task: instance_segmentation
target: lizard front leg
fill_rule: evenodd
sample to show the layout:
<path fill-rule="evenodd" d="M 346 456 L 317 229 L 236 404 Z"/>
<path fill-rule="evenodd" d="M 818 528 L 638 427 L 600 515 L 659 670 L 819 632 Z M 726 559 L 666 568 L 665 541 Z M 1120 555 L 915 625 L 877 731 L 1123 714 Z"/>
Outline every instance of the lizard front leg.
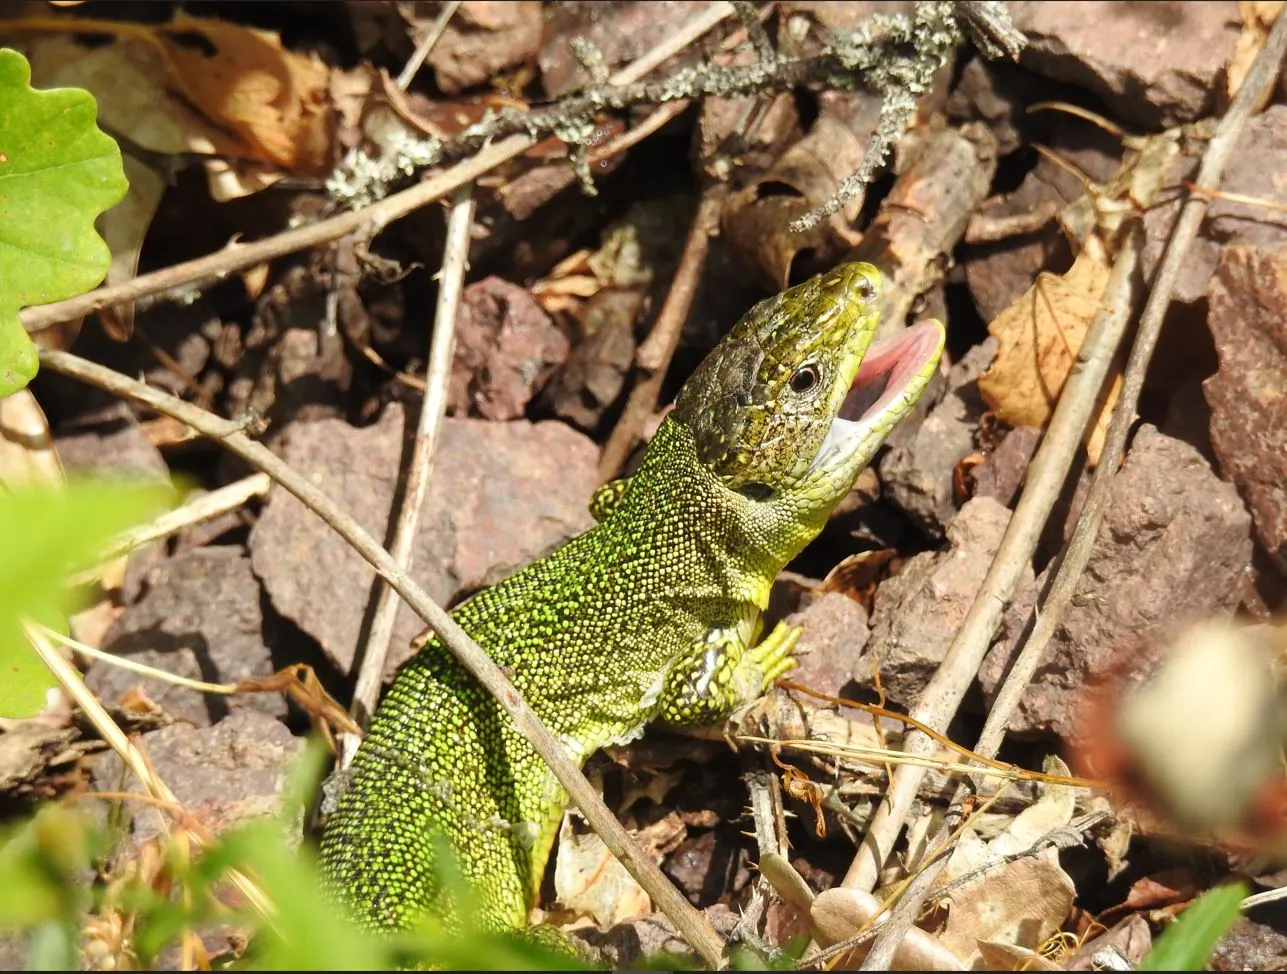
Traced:
<path fill-rule="evenodd" d="M 800 628 L 779 623 L 765 638 L 750 647 L 737 628 L 714 629 L 698 640 L 671 670 L 661 696 L 659 718 L 675 725 L 700 725 L 717 723 L 739 706 L 761 695 L 781 676 L 796 666 L 792 653 L 801 632 Z"/>

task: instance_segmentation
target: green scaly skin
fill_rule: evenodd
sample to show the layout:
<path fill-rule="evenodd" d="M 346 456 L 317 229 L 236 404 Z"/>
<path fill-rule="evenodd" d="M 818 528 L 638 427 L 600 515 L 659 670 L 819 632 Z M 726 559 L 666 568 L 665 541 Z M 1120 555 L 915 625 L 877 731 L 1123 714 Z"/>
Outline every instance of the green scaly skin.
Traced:
<path fill-rule="evenodd" d="M 628 484 L 615 481 L 595 496 L 597 527 L 460 606 L 452 616 L 507 673 L 524 698 L 579 763 L 604 745 L 631 741 L 655 718 L 681 724 L 711 724 L 762 692 L 794 664 L 790 654 L 798 632 L 781 627 L 755 643 L 774 577 L 819 531 L 887 435 L 919 399 L 937 364 L 943 341 L 941 325 L 924 323 L 902 369 L 889 382 L 894 396 L 861 423 L 834 422 L 876 331 L 880 276 L 869 264 L 848 264 L 760 303 L 743 318 L 689 379 Z M 351 782 L 325 828 L 320 854 L 327 886 L 373 927 L 406 927 L 425 911 L 459 922 L 436 878 L 434 834 L 445 836 L 476 896 L 484 927 L 524 927 L 567 801 L 566 793 L 505 715 L 435 638 L 429 638 L 389 689 L 351 766 Z"/>

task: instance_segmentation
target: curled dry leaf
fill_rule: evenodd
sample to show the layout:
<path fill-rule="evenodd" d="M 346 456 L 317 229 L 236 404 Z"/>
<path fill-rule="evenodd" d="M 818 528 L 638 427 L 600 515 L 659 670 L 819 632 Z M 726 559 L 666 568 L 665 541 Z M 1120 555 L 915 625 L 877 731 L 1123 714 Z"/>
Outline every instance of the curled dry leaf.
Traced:
<path fill-rule="evenodd" d="M 973 967 L 983 959 L 980 942 L 1001 943 L 1034 950 L 1060 928 L 1072 907 L 1076 891 L 1072 880 L 1059 864 L 1057 851 L 1052 847 L 1027 855 L 1034 845 L 1053 830 L 1068 825 L 1074 810 L 1074 789 L 1063 785 L 1046 785 L 1038 802 L 1019 814 L 1002 833 L 986 845 L 971 828 L 965 831 L 943 874 L 948 881 L 980 871 L 968 882 L 951 892 L 951 907 L 937 939 Z M 1048 758 L 1043 769 L 1048 773 L 1068 775 L 1068 768 L 1057 758 Z"/>
<path fill-rule="evenodd" d="M 296 173 L 318 175 L 330 170 L 333 124 L 328 91 L 328 68 L 315 56 L 306 56 L 284 49 L 277 34 L 211 19 L 191 17 L 178 10 L 171 26 L 157 34 L 170 64 L 169 82 L 210 120 L 236 133 L 255 158 Z"/>
<path fill-rule="evenodd" d="M 978 379 L 978 389 L 990 409 L 1008 425 L 1045 427 L 1092 321 L 1100 309 L 1100 298 L 1109 274 L 1109 266 L 1086 249 L 1063 276 L 1041 274 L 1031 288 L 990 323 L 988 331 L 1000 341 L 994 362 Z M 1099 407 L 1098 415 L 1088 437 L 1087 452 L 1092 466 L 1098 459 L 1122 379 L 1118 372 Z"/>
<path fill-rule="evenodd" d="M 590 916 L 603 928 L 652 912 L 651 899 L 607 848 L 602 839 L 592 831 L 579 833 L 573 828 L 570 816 L 565 816 L 560 829 L 555 868 L 554 884 L 558 904 L 576 914 Z M 636 836 L 645 849 L 659 859 L 676 848 L 687 837 L 687 828 L 678 815 L 673 813 L 637 831 Z"/>
<path fill-rule="evenodd" d="M 23 486 L 62 487 L 65 483 L 64 472 L 52 442 L 48 422 L 33 394 L 27 388 L 0 399 L 0 490 L 13 490 Z"/>

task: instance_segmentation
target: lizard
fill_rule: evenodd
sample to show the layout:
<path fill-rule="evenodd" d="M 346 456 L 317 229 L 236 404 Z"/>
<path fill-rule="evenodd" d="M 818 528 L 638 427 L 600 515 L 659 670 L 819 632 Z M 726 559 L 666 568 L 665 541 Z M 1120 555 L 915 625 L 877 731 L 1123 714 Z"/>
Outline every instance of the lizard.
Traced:
<path fill-rule="evenodd" d="M 579 765 L 601 747 L 629 742 L 655 719 L 678 725 L 713 724 L 767 690 L 790 667 L 799 630 L 780 623 L 761 640 L 761 620 L 775 576 L 815 537 L 894 427 L 912 410 L 937 368 L 945 333 L 938 321 L 924 321 L 875 346 L 882 276 L 870 263 L 847 263 L 756 304 L 690 375 L 645 450 L 634 476 L 607 483 L 591 500 L 596 524 L 551 553 L 458 605 L 451 615 L 498 664 Z M 524 928 L 569 798 L 499 706 L 428 632 L 383 698 L 348 771 L 348 784 L 323 829 L 319 852 L 324 887 L 368 927 L 404 930 L 427 912 L 459 928 L 458 908 L 440 882 L 444 841 L 472 893 L 476 920 L 487 929 Z"/>

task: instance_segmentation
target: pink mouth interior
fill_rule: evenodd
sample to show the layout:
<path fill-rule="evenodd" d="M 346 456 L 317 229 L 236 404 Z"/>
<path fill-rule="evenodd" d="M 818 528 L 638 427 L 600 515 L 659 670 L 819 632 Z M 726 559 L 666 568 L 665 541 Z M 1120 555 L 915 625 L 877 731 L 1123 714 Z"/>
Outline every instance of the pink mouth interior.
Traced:
<path fill-rule="evenodd" d="M 920 322 L 906 329 L 901 335 L 872 346 L 865 356 L 855 380 L 839 414 L 842 419 L 863 421 L 886 410 L 895 398 L 903 392 L 915 376 L 934 355 L 940 341 L 941 325 L 932 320 Z"/>

